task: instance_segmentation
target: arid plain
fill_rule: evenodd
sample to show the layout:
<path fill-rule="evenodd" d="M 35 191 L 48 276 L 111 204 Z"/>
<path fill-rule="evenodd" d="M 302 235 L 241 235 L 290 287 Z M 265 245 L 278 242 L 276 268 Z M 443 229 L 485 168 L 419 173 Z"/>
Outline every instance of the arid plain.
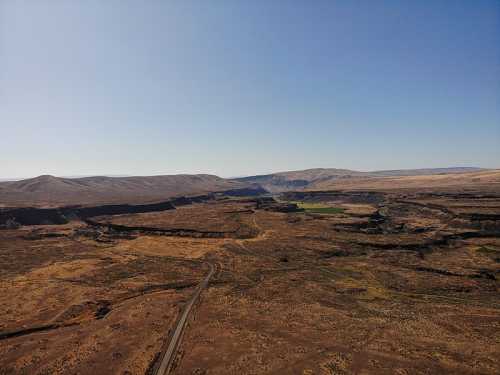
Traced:
<path fill-rule="evenodd" d="M 0 374 L 156 374 L 186 304 L 213 266 L 214 273 L 190 312 L 167 372 L 177 374 L 491 374 L 500 373 L 500 195 L 499 172 L 478 172 L 448 175 L 335 179 L 333 186 L 324 177 L 300 190 L 291 188 L 302 178 L 286 180 L 287 188 L 272 196 L 262 194 L 253 186 L 242 189 L 241 180 L 229 183 L 244 190 L 193 195 L 172 200 L 172 208 L 128 213 L 114 208 L 110 214 L 77 215 L 88 211 L 64 211 L 64 224 L 47 223 L 44 209 L 37 209 L 41 225 L 24 225 L 6 220 L 8 209 L 3 209 L 4 227 L 0 232 Z"/>

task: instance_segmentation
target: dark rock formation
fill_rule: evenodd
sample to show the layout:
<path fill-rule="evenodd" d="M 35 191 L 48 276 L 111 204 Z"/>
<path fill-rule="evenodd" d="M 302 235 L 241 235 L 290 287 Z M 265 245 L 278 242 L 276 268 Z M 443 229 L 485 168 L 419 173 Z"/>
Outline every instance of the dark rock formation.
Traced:
<path fill-rule="evenodd" d="M 261 195 L 266 194 L 269 192 L 257 184 L 255 187 L 243 188 L 242 188 L 227 190 L 221 193 L 222 195 L 236 197 L 253 196 L 257 196 Z"/>
<path fill-rule="evenodd" d="M 278 202 L 271 197 L 263 197 L 255 200 L 257 209 L 261 209 L 269 211 L 284 212 L 294 212 L 303 211 L 294 203 L 288 203 Z"/>
<path fill-rule="evenodd" d="M 96 216 L 140 213 L 155 212 L 175 209 L 175 206 L 204 202 L 214 198 L 213 194 L 188 197 L 179 197 L 172 200 L 157 203 L 138 205 L 119 204 L 117 205 L 106 205 L 87 207 L 70 206 L 58 208 L 16 208 L 0 210 L 0 226 L 5 228 L 13 223 L 17 223 L 23 225 L 66 224 L 69 220 L 78 219 L 85 219 Z"/>
<path fill-rule="evenodd" d="M 91 207 L 73 208 L 68 209 L 64 208 L 60 209 L 64 213 L 73 213 L 80 218 L 85 218 L 106 215 L 114 215 L 123 214 L 140 213 L 164 211 L 166 210 L 175 209 L 174 205 L 169 201 L 143 205 L 108 205 Z"/>
<path fill-rule="evenodd" d="M 0 211 L 0 224 L 4 225 L 10 222 L 14 221 L 22 225 L 33 225 L 56 224 L 64 224 L 68 222 L 62 210 L 57 208 L 51 209 L 27 208 L 19 208 L 15 209 L 5 210 Z"/>
<path fill-rule="evenodd" d="M 342 201 L 348 203 L 367 203 L 374 204 L 383 202 L 386 196 L 384 193 L 372 191 L 292 191 L 283 193 L 281 196 L 283 200 L 294 201 L 310 201 L 314 202 L 327 201 Z"/>

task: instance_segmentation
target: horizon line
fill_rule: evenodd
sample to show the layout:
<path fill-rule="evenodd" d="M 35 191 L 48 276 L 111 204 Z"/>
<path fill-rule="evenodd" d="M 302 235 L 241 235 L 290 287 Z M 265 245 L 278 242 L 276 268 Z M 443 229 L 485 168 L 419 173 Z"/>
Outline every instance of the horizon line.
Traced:
<path fill-rule="evenodd" d="M 49 176 L 58 178 L 75 179 L 95 177 L 123 178 L 130 177 L 149 177 L 168 176 L 191 175 L 210 175 L 225 179 L 234 179 L 257 176 L 263 176 L 281 173 L 294 172 L 313 170 L 325 170 L 329 169 L 346 170 L 354 172 L 368 173 L 397 171 L 408 171 L 429 170 L 452 169 L 464 169 L 487 170 L 495 170 L 500 169 L 500 167 L 490 168 L 471 166 L 452 166 L 448 167 L 430 167 L 408 168 L 379 169 L 371 170 L 361 170 L 344 168 L 330 167 L 316 167 L 300 169 L 281 170 L 273 172 L 226 176 L 224 177 L 218 174 L 210 173 L 188 173 L 184 172 L 180 173 L 154 174 L 147 174 L 143 175 L 139 174 L 123 174 L 119 173 L 105 174 L 93 174 L 71 175 L 57 175 L 48 173 L 44 173 L 37 175 L 18 177 L 0 177 L 0 182 L 20 181 L 23 180 L 37 178 L 44 176 Z"/>

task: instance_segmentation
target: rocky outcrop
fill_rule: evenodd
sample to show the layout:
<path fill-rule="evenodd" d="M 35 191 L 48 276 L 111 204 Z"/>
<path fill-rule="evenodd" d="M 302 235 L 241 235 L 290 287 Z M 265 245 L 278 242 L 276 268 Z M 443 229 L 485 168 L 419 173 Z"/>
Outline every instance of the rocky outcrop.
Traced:
<path fill-rule="evenodd" d="M 69 222 L 62 209 L 55 208 L 53 209 L 25 208 L 15 208 L 17 209 L 4 210 L 0 211 L 0 225 L 6 225 L 8 223 L 13 221 L 21 225 L 33 225 L 56 224 L 64 224 Z"/>
<path fill-rule="evenodd" d="M 175 207 L 170 200 L 165 202 L 162 202 L 153 204 L 139 205 L 108 205 L 91 207 L 62 209 L 60 210 L 66 214 L 71 213 L 82 219 L 92 217 L 106 215 L 110 215 L 129 214 L 138 213 L 155 212 L 175 209 Z"/>
<path fill-rule="evenodd" d="M 20 208 L 4 209 L 0 211 L 0 226 L 6 227 L 8 223 L 14 222 L 23 225 L 65 224 L 72 219 L 85 219 L 97 216 L 126 214 L 155 212 L 175 209 L 176 206 L 180 206 L 188 204 L 204 202 L 214 198 L 215 197 L 211 194 L 189 197 L 180 197 L 166 201 L 157 203 L 138 205 L 121 204 L 115 205 L 106 205 L 87 207 L 82 207 L 72 206 L 57 208 Z"/>
<path fill-rule="evenodd" d="M 217 196 L 258 196 L 268 192 L 260 187 L 253 187 L 251 188 L 233 189 L 217 193 L 212 193 L 200 195 L 176 197 L 169 200 L 157 203 L 134 205 L 125 204 L 103 205 L 86 207 L 74 206 L 69 206 L 58 208 L 22 208 L 0 209 L 0 228 L 6 228 L 9 223 L 16 223 L 22 225 L 64 224 L 73 219 L 80 219 L 84 220 L 92 217 L 108 215 L 134 214 L 139 213 L 155 212 L 175 209 L 177 207 L 183 206 L 195 203 L 201 203 L 216 199 Z M 286 207 L 278 205 L 275 210 L 291 210 L 293 207 Z M 270 198 L 270 202 L 278 203 L 274 199 Z"/>
<path fill-rule="evenodd" d="M 303 211 L 294 203 L 279 202 L 271 197 L 264 197 L 255 200 L 257 210 L 258 209 L 262 209 L 267 211 L 284 212 L 284 213 L 289 212 L 294 212 Z"/>
<path fill-rule="evenodd" d="M 263 195 L 268 193 L 268 191 L 258 185 L 254 186 L 256 187 L 242 188 L 227 190 L 221 193 L 221 195 L 234 197 L 255 196 Z"/>
<path fill-rule="evenodd" d="M 150 235 L 158 235 L 182 237 L 201 238 L 228 238 L 237 236 L 237 231 L 205 231 L 186 228 L 177 228 L 165 229 L 153 227 L 141 226 L 131 226 L 109 223 L 103 223 L 86 218 L 85 222 L 90 226 L 96 228 L 103 228 L 109 231 L 118 232 L 149 234 Z"/>
<path fill-rule="evenodd" d="M 294 201 L 342 201 L 348 203 L 360 203 L 375 204 L 383 202 L 385 200 L 386 194 L 381 192 L 369 191 L 292 191 L 280 194 L 283 200 Z"/>

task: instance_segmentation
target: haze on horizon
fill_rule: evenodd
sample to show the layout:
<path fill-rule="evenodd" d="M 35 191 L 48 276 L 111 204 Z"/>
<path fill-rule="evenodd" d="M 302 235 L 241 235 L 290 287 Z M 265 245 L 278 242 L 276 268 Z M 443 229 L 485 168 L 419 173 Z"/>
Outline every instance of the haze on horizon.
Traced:
<path fill-rule="evenodd" d="M 7 0 L 0 2 L 0 177 L 16 178 L 42 175 L 145 175 L 187 173 L 211 173 L 226 177 L 323 167 L 369 170 L 467 166 L 500 168 L 500 2 L 494 0 L 315 2 L 184 1 L 158 2 L 107 1 L 63 2 L 53 1 L 19 2 Z"/>

